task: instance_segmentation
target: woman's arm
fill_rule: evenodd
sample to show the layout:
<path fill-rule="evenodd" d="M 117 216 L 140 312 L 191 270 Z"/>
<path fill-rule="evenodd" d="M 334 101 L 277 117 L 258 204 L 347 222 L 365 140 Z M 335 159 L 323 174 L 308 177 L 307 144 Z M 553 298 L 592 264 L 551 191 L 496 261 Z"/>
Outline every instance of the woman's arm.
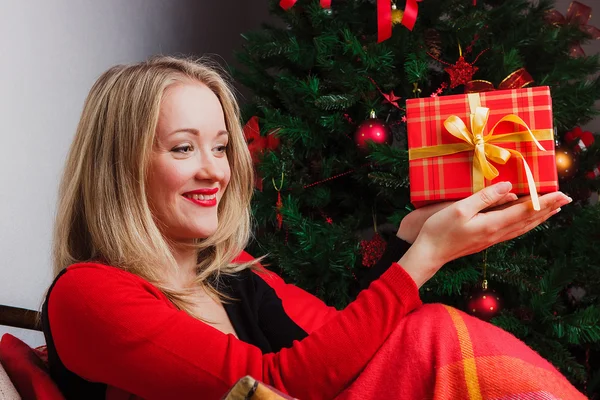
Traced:
<path fill-rule="evenodd" d="M 322 325 L 330 319 L 337 315 L 338 311 L 334 308 L 328 306 L 318 298 L 291 284 L 287 284 L 273 272 L 269 271 L 265 273 L 257 273 L 275 292 L 274 294 L 265 290 L 261 299 L 261 307 L 276 314 L 281 302 L 285 311 L 285 317 L 289 318 L 306 332 L 311 332 Z M 414 210 L 402 219 L 396 235 L 389 240 L 383 254 L 374 266 L 370 268 L 361 280 L 358 292 L 368 288 L 370 284 L 378 278 L 394 263 L 403 257 L 417 238 L 425 222 L 434 214 L 452 205 L 452 202 L 444 202 L 427 206 Z M 498 206 L 517 199 L 517 196 L 511 193 L 499 197 L 493 206 Z M 251 261 L 254 257 L 243 251 L 235 261 L 244 262 Z M 266 330 L 272 331 L 277 321 L 264 321 Z M 427 257 L 421 254 L 417 255 L 425 261 Z M 411 259 L 406 260 L 406 263 L 412 264 Z"/>
<path fill-rule="evenodd" d="M 286 283 L 281 277 L 270 271 L 264 270 L 264 272 L 254 271 L 274 292 L 264 289 L 260 292 L 261 300 L 261 309 L 268 314 L 267 310 L 277 311 L 280 301 L 287 316 L 306 332 L 310 333 L 321 326 L 339 313 L 337 309 L 326 304 L 322 300 L 294 285 Z M 387 244 L 386 249 L 378 262 L 371 268 L 360 282 L 360 291 L 365 289 L 403 256 L 411 244 L 397 237 L 393 237 Z M 254 258 L 244 251 L 236 261 L 249 261 Z M 273 329 L 277 328 L 278 321 L 263 321 L 268 325 L 266 329 L 271 330 L 271 324 Z"/>
<path fill-rule="evenodd" d="M 485 188 L 464 199 L 453 203 L 434 214 L 426 220 L 414 243 L 399 261 L 408 274 L 412 277 L 419 288 L 436 273 L 445 263 L 461 257 L 481 251 L 495 244 L 512 239 L 529 231 L 560 211 L 560 207 L 570 203 L 573 199 L 560 192 L 547 193 L 539 198 L 540 207 L 538 211 L 534 210 L 528 195 L 516 201 L 505 202 L 512 195 L 510 191 L 512 187 L 511 182 L 501 182 Z"/>

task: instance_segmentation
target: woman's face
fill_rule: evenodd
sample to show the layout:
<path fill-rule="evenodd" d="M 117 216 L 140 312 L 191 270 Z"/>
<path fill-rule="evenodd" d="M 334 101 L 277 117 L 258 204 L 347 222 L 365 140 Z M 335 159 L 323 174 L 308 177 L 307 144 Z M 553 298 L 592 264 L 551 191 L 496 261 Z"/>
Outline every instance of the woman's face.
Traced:
<path fill-rule="evenodd" d="M 147 185 L 147 194 L 154 217 L 163 233 L 168 239 L 178 242 L 199 238 L 206 238 L 216 231 L 218 224 L 217 208 L 230 179 L 230 168 L 225 150 L 228 143 L 228 137 L 223 110 L 217 96 L 204 84 L 197 82 L 180 82 L 172 85 L 167 88 L 162 99 L 155 141 L 148 172 Z"/>

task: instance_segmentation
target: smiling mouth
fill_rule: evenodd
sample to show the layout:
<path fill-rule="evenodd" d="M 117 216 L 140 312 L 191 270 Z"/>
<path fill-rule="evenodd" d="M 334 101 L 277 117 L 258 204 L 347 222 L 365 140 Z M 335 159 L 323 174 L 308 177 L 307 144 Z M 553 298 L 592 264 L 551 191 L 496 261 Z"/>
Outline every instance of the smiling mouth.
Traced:
<path fill-rule="evenodd" d="M 203 200 L 201 201 L 207 200 L 211 200 L 216 199 L 216 194 L 184 194 L 183 196 L 190 199 L 197 200 Z"/>
<path fill-rule="evenodd" d="M 197 205 L 204 207 L 212 207 L 217 205 L 216 194 L 207 195 L 197 194 L 184 194 L 183 197 L 189 201 Z"/>

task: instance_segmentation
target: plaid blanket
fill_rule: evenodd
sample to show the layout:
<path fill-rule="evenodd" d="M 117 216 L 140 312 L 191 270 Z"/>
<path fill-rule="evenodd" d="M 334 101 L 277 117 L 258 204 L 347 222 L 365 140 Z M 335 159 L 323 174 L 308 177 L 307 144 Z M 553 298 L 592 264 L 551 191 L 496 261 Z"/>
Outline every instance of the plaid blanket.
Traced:
<path fill-rule="evenodd" d="M 518 339 L 505 331 L 451 307 L 439 304 L 427 304 L 414 311 L 405 318 L 358 377 L 337 399 L 342 400 L 369 399 L 454 399 L 478 400 L 483 399 L 507 400 L 520 399 L 535 400 L 570 399 L 585 399 L 557 369 Z"/>

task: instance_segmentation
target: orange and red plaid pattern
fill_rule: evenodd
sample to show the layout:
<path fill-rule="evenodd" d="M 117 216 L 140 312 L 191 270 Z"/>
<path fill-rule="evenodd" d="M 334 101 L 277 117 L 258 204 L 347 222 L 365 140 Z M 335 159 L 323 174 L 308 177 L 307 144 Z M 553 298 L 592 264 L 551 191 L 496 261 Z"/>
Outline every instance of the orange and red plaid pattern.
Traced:
<path fill-rule="evenodd" d="M 441 201 L 461 199 L 473 194 L 472 168 L 473 150 L 456 154 L 413 160 L 409 160 L 409 169 L 411 202 L 417 207 Z M 451 114 L 461 118 L 469 126 L 470 114 L 470 107 L 467 94 L 413 99 L 407 100 L 407 116 L 408 144 L 411 149 L 444 144 L 460 143 L 460 140 L 451 135 L 444 126 L 444 122 Z M 542 129 L 553 129 L 552 105 L 549 87 L 534 87 L 521 89 L 492 91 L 480 93 L 481 106 L 490 109 L 489 119 L 484 131 L 485 135 L 500 119 L 508 114 L 516 114 L 526 122 L 531 130 Z M 531 168 L 538 193 L 548 193 L 558 189 L 558 183 L 553 140 L 539 140 L 546 151 L 540 151 L 533 142 L 494 143 L 501 147 L 520 151 Z M 493 181 L 485 180 L 485 186 L 501 181 L 510 181 L 513 185 L 513 192 L 517 194 L 528 194 L 529 192 L 522 161 L 512 156 L 505 165 L 494 164 L 500 173 Z M 495 129 L 495 134 L 518 132 L 524 130 L 511 122 L 503 122 Z"/>
<path fill-rule="evenodd" d="M 480 331 L 486 327 L 475 319 L 451 307 L 444 305 L 456 330 L 457 345 L 460 350 L 460 359 L 442 366 L 436 369 L 436 385 L 433 400 L 453 399 L 480 400 L 488 399 L 505 400 L 529 399 L 534 400 L 557 400 L 561 399 L 584 400 L 585 396 L 578 392 L 557 370 L 515 338 L 513 346 L 518 349 L 504 352 L 493 349 L 493 343 L 486 344 L 474 338 L 486 336 Z M 494 338 L 494 332 L 490 328 L 488 336 Z"/>

